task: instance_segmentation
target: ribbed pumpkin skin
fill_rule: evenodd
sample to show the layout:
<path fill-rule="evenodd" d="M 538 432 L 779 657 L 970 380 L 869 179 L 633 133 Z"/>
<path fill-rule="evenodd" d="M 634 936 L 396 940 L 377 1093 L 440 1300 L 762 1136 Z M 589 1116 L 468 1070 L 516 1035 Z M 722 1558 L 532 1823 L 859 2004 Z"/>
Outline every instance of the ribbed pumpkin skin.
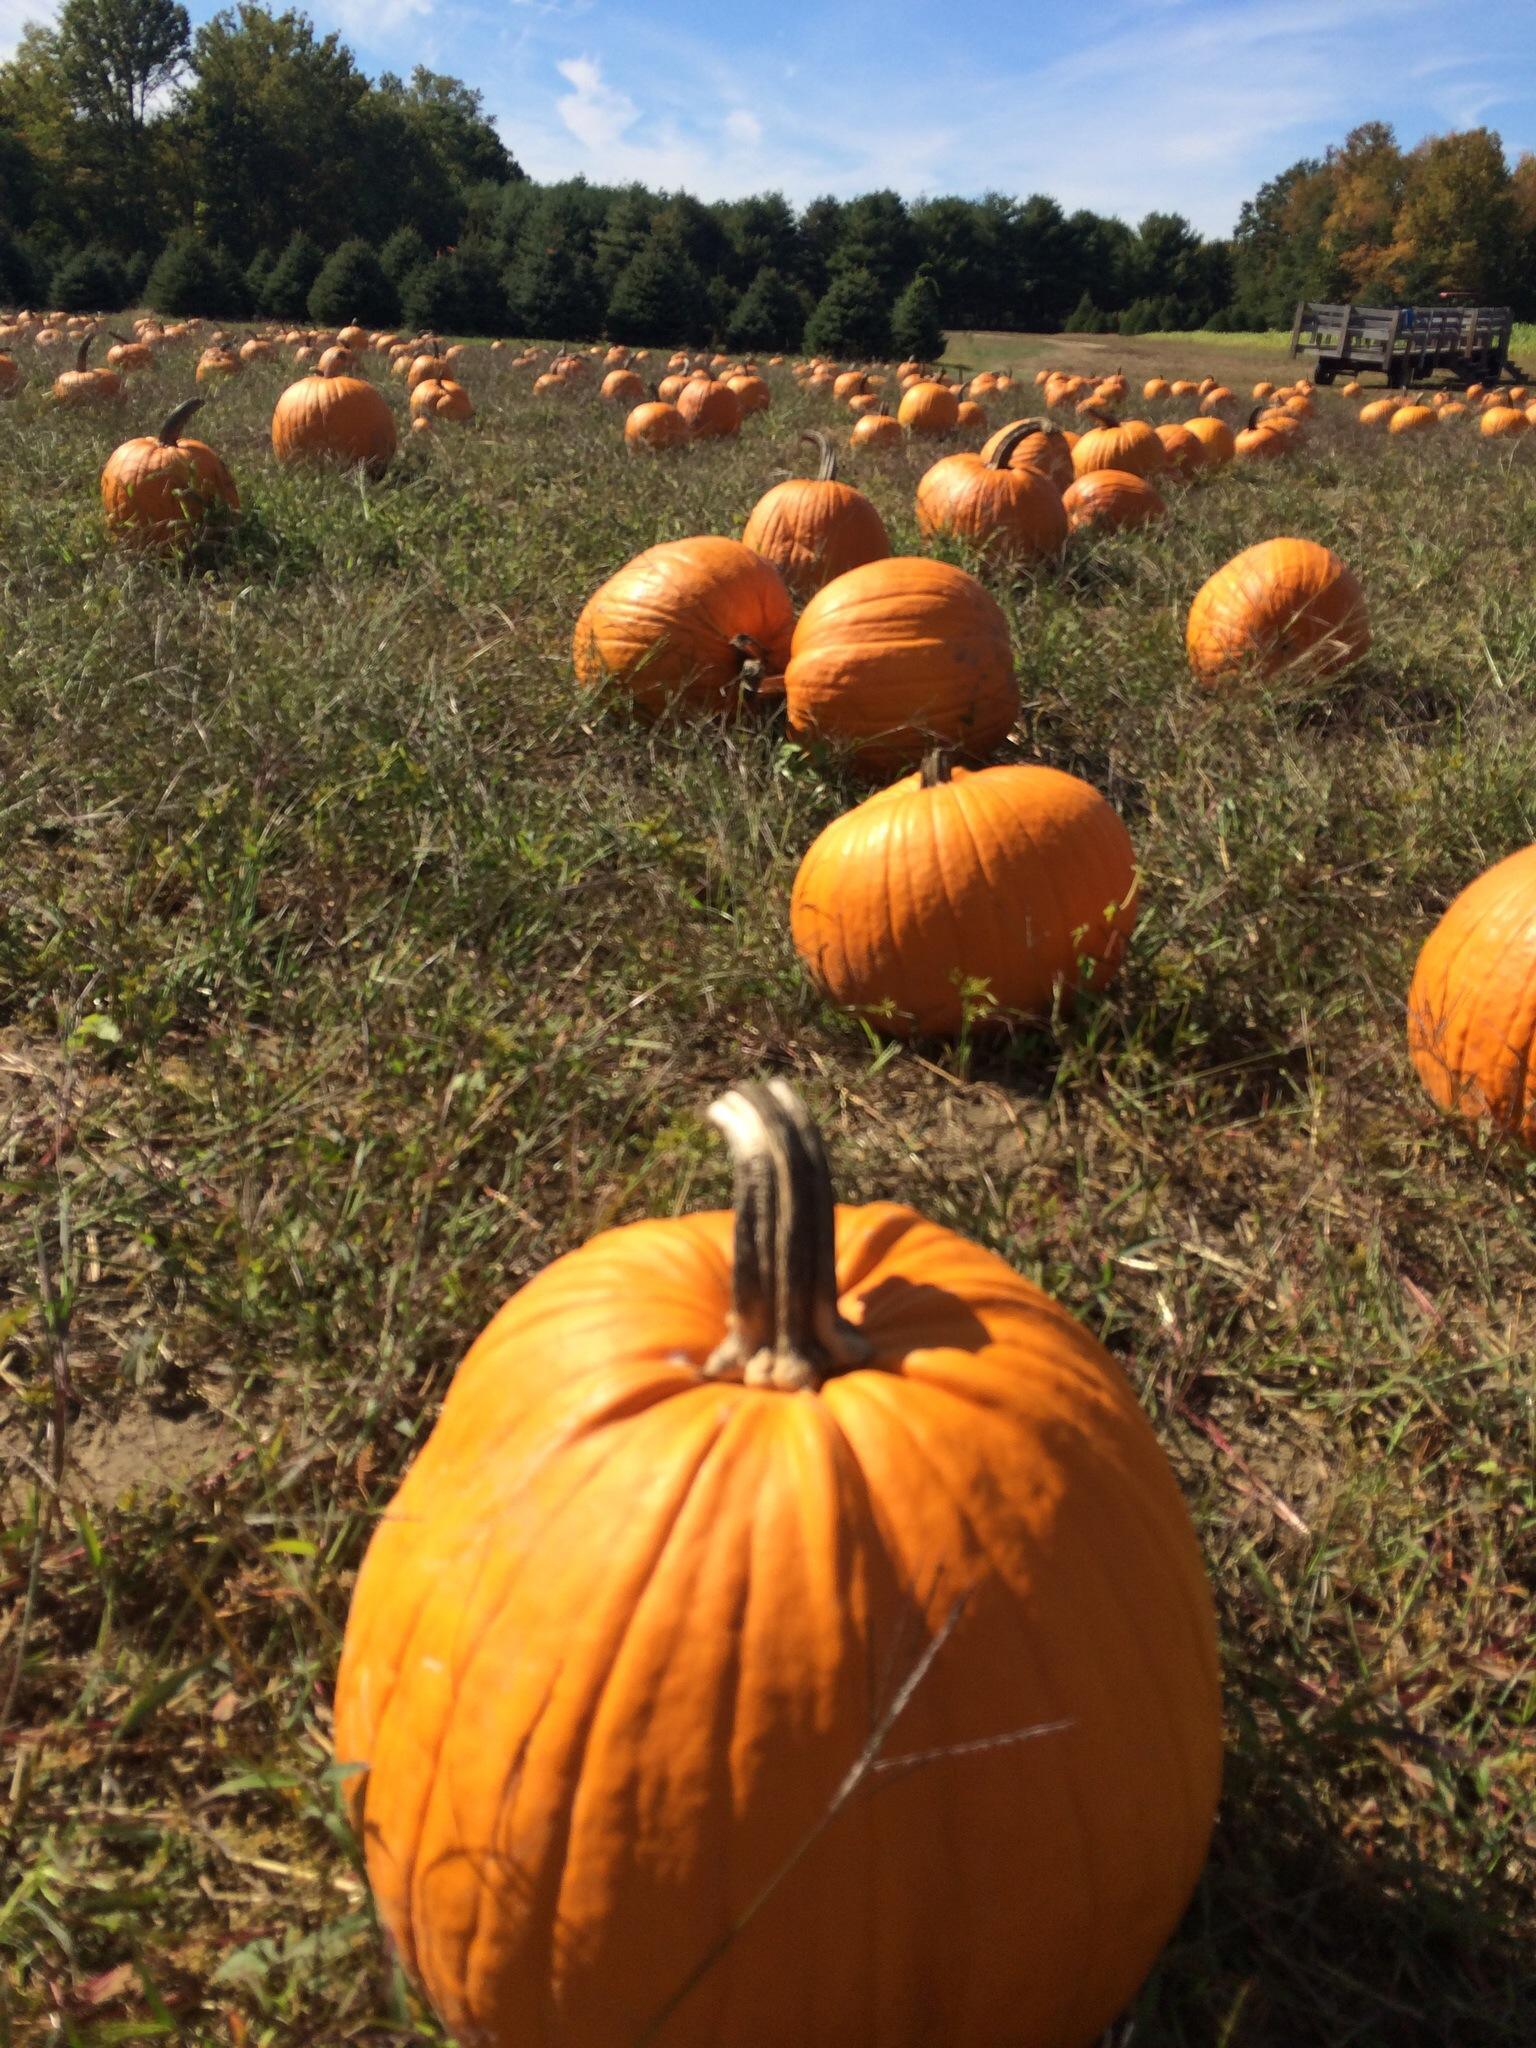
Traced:
<path fill-rule="evenodd" d="M 965 1021 L 962 982 L 985 980 L 997 1010 L 1014 1017 L 1048 1015 L 1058 992 L 1105 985 L 1117 968 L 1137 913 L 1135 854 L 1122 821 L 1100 793 L 1074 776 L 1039 765 L 1001 765 L 924 788 L 916 775 L 877 793 L 832 822 L 807 851 L 794 885 L 790 909 L 794 943 L 811 977 L 833 1001 L 897 1035 L 956 1035 Z"/>
<path fill-rule="evenodd" d="M 894 557 L 847 572 L 809 601 L 795 629 L 785 683 L 789 729 L 795 738 L 843 743 L 862 772 L 882 777 L 915 766 L 930 746 L 942 745 L 981 755 L 1002 741 L 1018 712 L 1018 699 L 1007 622 L 995 600 L 975 579 L 949 564 L 912 557 Z"/>
<path fill-rule="evenodd" d="M 943 534 L 966 540 L 989 555 L 1015 562 L 1040 560 L 1059 553 L 1066 541 L 1068 529 L 1060 488 L 1051 478 L 1034 469 L 990 468 L 982 455 L 963 453 L 942 458 L 922 475 L 916 490 L 916 513 L 919 530 L 926 539 Z"/>
<path fill-rule="evenodd" d="M 1421 952 L 1408 997 L 1408 1040 L 1415 1067 L 1428 1093 L 1441 1107 L 1471 1120 L 1485 1117 L 1536 1152 L 1536 845 L 1508 856 L 1473 882 L 1453 901 Z"/>
<path fill-rule="evenodd" d="M 774 564 L 795 596 L 805 600 L 835 578 L 860 565 L 890 556 L 890 538 L 877 508 L 861 491 L 835 480 L 792 478 L 773 486 L 755 505 L 743 533 L 743 544 Z"/>
<path fill-rule="evenodd" d="M 626 443 L 632 448 L 664 449 L 679 446 L 688 440 L 687 426 L 676 406 L 664 401 L 648 401 L 633 408 L 626 419 L 624 431 Z"/>
<path fill-rule="evenodd" d="M 1178 477 L 1186 478 L 1194 474 L 1206 464 L 1206 451 L 1202 442 L 1185 427 L 1174 421 L 1157 426 L 1156 431 L 1165 451 L 1170 471 Z"/>
<path fill-rule="evenodd" d="M 902 426 L 917 437 L 941 437 L 957 431 L 960 401 L 954 388 L 934 381 L 919 381 L 906 390 L 899 404 L 897 418 Z"/>
<path fill-rule="evenodd" d="M 297 381 L 281 394 L 274 409 L 271 432 L 274 451 L 280 462 L 316 460 L 363 466 L 372 477 L 381 476 L 397 447 L 395 418 L 386 399 L 367 381 L 353 377 L 310 375 Z"/>
<path fill-rule="evenodd" d="M 1370 633 L 1363 591 L 1351 571 L 1331 549 L 1307 539 L 1277 538 L 1248 547 L 1217 571 L 1197 593 L 1187 620 L 1186 647 L 1196 681 L 1215 688 L 1246 675 L 1270 679 L 1283 672 L 1319 682 L 1353 664 L 1370 648 Z"/>
<path fill-rule="evenodd" d="M 1007 468 L 1014 470 L 1033 470 L 1049 477 L 1062 491 L 1074 480 L 1073 451 L 1063 434 L 1053 426 L 1026 436 L 1014 446 L 1008 458 Z M 990 461 L 1001 443 L 1023 421 L 1015 421 L 1003 426 L 985 442 L 979 452 L 982 462 Z"/>
<path fill-rule="evenodd" d="M 743 414 L 741 401 L 727 385 L 701 378 L 695 378 L 684 385 L 676 400 L 677 408 L 694 439 L 733 438 L 739 431 Z"/>
<path fill-rule="evenodd" d="M 872 449 L 896 447 L 902 445 L 902 432 L 899 422 L 888 414 L 870 413 L 856 420 L 849 437 L 851 447 Z"/>
<path fill-rule="evenodd" d="M 200 440 L 183 438 L 168 446 L 154 436 L 134 438 L 118 447 L 108 459 L 99 484 L 108 528 L 115 537 L 153 548 L 190 544 L 199 537 L 210 514 L 221 507 L 232 513 L 239 512 L 239 495 L 233 479 L 217 452 Z"/>
<path fill-rule="evenodd" d="M 730 1302 L 731 1219 L 707 1213 L 608 1231 L 541 1273 L 505 1307 L 460 1367 L 433 1433 L 374 1535 L 353 1599 L 334 1705 L 337 1762 L 367 1767 L 347 1782 L 384 1925 L 461 2048 L 856 2048 L 1087 2048 L 1140 1984 L 1190 1894 L 1205 1853 L 1221 1773 L 1218 1680 L 1210 1596 L 1182 1500 L 1146 1419 L 1111 1359 L 1072 1317 L 991 1254 L 891 1203 L 836 1211 L 839 1306 L 875 1344 L 875 1364 L 795 1395 L 698 1379 Z M 960 1615 L 886 1742 L 886 1756 L 917 1756 L 1060 1721 L 1062 1731 L 927 1762 L 876 1781 L 842 1810 L 738 1935 L 727 1934 L 816 1828 L 882 1710 L 960 1603 Z M 648 2031 L 698 1971 L 693 1991 Z"/>
<path fill-rule="evenodd" d="M 1063 496 L 1063 503 L 1072 533 L 1092 529 L 1113 530 L 1136 527 L 1163 515 L 1166 503 L 1147 479 L 1115 470 L 1096 470 L 1076 479 Z"/>
<path fill-rule="evenodd" d="M 1073 469 L 1076 478 L 1102 470 L 1147 477 L 1161 473 L 1168 465 L 1167 454 L 1155 428 L 1143 421 L 1132 420 L 1112 426 L 1100 426 L 1084 433 L 1072 450 Z"/>
<path fill-rule="evenodd" d="M 732 708 L 737 703 L 745 654 L 731 643 L 743 634 L 759 646 L 767 673 L 783 672 L 795 621 L 790 593 L 775 568 L 739 542 L 705 536 L 656 545 L 634 558 L 595 592 L 579 617 L 573 641 L 573 660 L 578 680 L 591 687 L 611 678 L 625 688 L 644 711 L 653 716 L 674 705 L 706 713 Z"/>
<path fill-rule="evenodd" d="M 1217 416 L 1196 415 L 1182 423 L 1186 431 L 1200 442 L 1205 454 L 1205 467 L 1217 467 L 1231 461 L 1235 453 L 1235 436 L 1226 421 Z"/>

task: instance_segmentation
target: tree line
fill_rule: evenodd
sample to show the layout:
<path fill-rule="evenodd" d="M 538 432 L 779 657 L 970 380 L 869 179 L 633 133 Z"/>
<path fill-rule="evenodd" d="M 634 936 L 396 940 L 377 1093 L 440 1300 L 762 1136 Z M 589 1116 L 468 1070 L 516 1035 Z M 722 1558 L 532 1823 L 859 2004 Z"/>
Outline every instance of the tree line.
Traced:
<path fill-rule="evenodd" d="M 479 91 L 428 69 L 369 80 L 336 34 L 320 35 L 306 15 L 243 2 L 193 30 L 179 0 L 66 0 L 52 25 L 30 25 L 0 76 L 0 302 L 105 312 L 145 301 L 165 314 L 363 323 L 636 342 L 712 341 L 743 350 L 804 348 L 835 355 L 937 354 L 944 329 L 1070 331 L 1260 328 L 1287 323 L 1298 296 L 1384 302 L 1456 286 L 1536 312 L 1536 159 L 1508 168 L 1498 137 L 1480 128 L 1401 150 L 1389 127 L 1368 123 L 1323 157 L 1294 164 L 1245 204 L 1231 239 L 1205 238 L 1176 212 L 1151 212 L 1136 225 L 1039 195 L 905 200 L 888 190 L 794 207 L 776 192 L 709 205 L 685 193 L 528 179 L 486 115 Z"/>

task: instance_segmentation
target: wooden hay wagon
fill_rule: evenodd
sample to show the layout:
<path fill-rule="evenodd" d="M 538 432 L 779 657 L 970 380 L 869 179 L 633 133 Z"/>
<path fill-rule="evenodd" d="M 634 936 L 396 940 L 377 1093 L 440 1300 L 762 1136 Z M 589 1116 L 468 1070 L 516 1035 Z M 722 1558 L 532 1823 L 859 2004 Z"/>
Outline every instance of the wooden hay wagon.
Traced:
<path fill-rule="evenodd" d="M 1521 378 L 1520 368 L 1508 360 L 1512 321 L 1510 308 L 1449 304 L 1387 308 L 1301 302 L 1297 305 L 1290 346 L 1292 358 L 1305 350 L 1315 356 L 1315 382 L 1327 386 L 1340 374 L 1358 378 L 1367 373 L 1381 374 L 1390 388 L 1424 384 L 1443 372 L 1456 384 L 1494 383 L 1507 373 L 1514 381 Z"/>

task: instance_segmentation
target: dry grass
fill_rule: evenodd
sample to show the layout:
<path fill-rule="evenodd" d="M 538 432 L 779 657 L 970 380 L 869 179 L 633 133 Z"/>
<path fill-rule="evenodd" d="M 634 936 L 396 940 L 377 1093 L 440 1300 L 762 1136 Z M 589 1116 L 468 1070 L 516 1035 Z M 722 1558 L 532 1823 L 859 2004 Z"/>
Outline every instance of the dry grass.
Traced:
<path fill-rule="evenodd" d="M 725 1080 L 772 1069 L 792 1076 L 825 1121 L 844 1193 L 901 1196 L 985 1241 L 1067 1300 L 1123 1360 L 1183 1480 L 1218 1586 L 1227 1677 L 1229 1784 L 1206 1881 L 1135 2016 L 1148 2048 L 1521 2044 L 1535 2039 L 1536 1661 L 1532 1646 L 1536 1172 L 1439 1121 L 1414 1086 L 1399 1027 L 1413 953 L 1442 905 L 1486 862 L 1536 836 L 1536 452 L 1509 457 L 1449 429 L 1427 446 L 1367 441 L 1333 398 L 1303 457 L 1185 490 L 1162 529 L 1103 541 L 1003 595 L 1015 628 L 1029 752 L 1093 778 L 1124 810 L 1147 874 L 1147 912 L 1122 983 L 1069 1027 L 971 1051 L 877 1047 L 809 993 L 786 937 L 788 883 L 809 836 L 849 798 L 767 726 L 643 729 L 575 691 L 566 652 L 579 603 L 625 557 L 660 537 L 733 530 L 822 407 L 789 391 L 737 444 L 636 464 L 600 406 L 540 403 L 481 358 L 476 427 L 409 448 L 383 485 L 278 473 L 264 434 L 280 371 L 251 371 L 202 417 L 242 484 L 247 519 L 227 555 L 188 572 L 128 561 L 102 543 L 94 480 L 122 423 L 53 414 L 29 399 L 0 412 L 0 1366 L 8 1409 L 0 1487 L 0 2041 L 393 2044 L 438 2038 L 383 1959 L 328 1775 L 329 1690 L 355 1564 L 467 1341 L 524 1276 L 611 1220 L 725 1199 L 728 1177 L 699 1113 Z M 1322 703 L 1210 702 L 1185 677 L 1181 619 L 1202 577 L 1241 545 L 1287 531 L 1334 543 L 1367 582 L 1378 638 L 1368 665 Z M 1281 360 L 1164 340 L 1115 346 L 1126 366 L 1273 375 Z M 917 453 L 849 465 L 911 550 Z M 1098 358 L 1052 336 L 1009 340 L 1014 363 Z"/>

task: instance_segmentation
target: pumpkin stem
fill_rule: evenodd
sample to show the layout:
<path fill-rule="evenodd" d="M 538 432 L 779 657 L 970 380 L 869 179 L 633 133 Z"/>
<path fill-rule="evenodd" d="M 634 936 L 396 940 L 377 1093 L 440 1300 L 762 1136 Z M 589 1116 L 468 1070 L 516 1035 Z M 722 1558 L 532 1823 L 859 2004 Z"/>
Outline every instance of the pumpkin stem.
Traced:
<path fill-rule="evenodd" d="M 920 786 L 926 789 L 951 782 L 955 756 L 952 750 L 944 748 L 933 748 L 925 755 L 921 764 L 920 777 Z"/>
<path fill-rule="evenodd" d="M 193 397 L 184 401 L 169 413 L 158 430 L 157 439 L 161 445 L 172 447 L 177 445 L 180 431 L 193 414 L 206 403 L 199 397 Z"/>
<path fill-rule="evenodd" d="M 825 482 L 835 481 L 836 472 L 836 451 L 830 434 L 820 428 L 802 432 L 800 440 L 818 447 L 821 459 L 818 471 L 818 480 Z"/>
<path fill-rule="evenodd" d="M 1008 468 L 1013 450 L 1024 440 L 1036 434 L 1048 431 L 1046 423 L 1036 420 L 1024 420 L 1004 429 L 986 463 L 986 467 L 995 471 Z"/>
<path fill-rule="evenodd" d="M 1110 428 L 1119 427 L 1120 419 L 1105 408 L 1090 406 L 1083 409 L 1084 414 L 1098 422 L 1101 427 Z"/>
<path fill-rule="evenodd" d="M 77 352 L 76 365 L 76 373 L 84 373 L 88 366 L 88 356 L 94 334 L 87 334 L 81 341 Z"/>
<path fill-rule="evenodd" d="M 784 1081 L 740 1084 L 712 1104 L 707 1115 L 724 1136 L 732 1156 L 735 1184 L 733 1300 L 727 1333 L 703 1366 L 705 1377 L 740 1377 L 747 1386 L 786 1391 L 817 1391 L 827 1379 L 866 1363 L 872 1350 L 868 1340 L 838 1313 L 831 1173 L 820 1135 L 803 1104 Z"/>

